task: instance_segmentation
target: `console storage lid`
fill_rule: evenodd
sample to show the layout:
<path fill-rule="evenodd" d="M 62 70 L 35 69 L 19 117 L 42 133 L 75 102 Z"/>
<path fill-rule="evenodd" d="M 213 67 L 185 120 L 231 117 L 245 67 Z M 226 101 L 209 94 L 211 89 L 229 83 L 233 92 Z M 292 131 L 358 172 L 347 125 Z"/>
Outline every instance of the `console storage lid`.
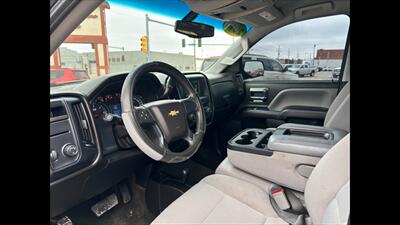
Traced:
<path fill-rule="evenodd" d="M 318 126 L 295 124 L 290 123 L 286 123 L 278 127 L 274 133 L 269 137 L 268 146 L 267 144 L 269 150 L 274 151 L 283 152 L 301 155 L 305 155 L 317 157 L 321 157 L 334 145 L 348 133 L 342 129 L 329 128 Z"/>

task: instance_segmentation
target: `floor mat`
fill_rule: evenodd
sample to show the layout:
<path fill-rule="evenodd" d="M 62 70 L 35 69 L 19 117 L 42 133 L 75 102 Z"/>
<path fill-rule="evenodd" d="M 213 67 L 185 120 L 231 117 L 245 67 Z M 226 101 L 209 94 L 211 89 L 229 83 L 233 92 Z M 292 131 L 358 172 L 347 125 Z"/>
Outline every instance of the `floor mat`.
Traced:
<path fill-rule="evenodd" d="M 129 203 L 125 204 L 121 202 L 116 206 L 105 213 L 102 216 L 98 217 L 92 212 L 90 208 L 94 203 L 93 201 L 88 201 L 81 205 L 66 213 L 70 218 L 74 225 L 145 225 L 149 224 L 153 221 L 156 216 L 151 213 L 147 208 L 145 202 L 145 190 L 141 187 L 137 185 L 131 185 L 133 194 L 132 199 Z"/>

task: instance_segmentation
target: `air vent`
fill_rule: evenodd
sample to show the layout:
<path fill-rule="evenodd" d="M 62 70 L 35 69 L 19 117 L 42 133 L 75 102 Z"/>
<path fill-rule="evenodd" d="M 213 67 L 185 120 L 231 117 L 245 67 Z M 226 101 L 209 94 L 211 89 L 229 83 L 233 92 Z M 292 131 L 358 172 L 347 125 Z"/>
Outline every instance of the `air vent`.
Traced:
<path fill-rule="evenodd" d="M 55 102 L 52 102 L 50 106 L 50 122 L 53 122 L 66 119 L 68 118 L 67 113 L 65 107 L 63 103 L 59 101 Z"/>
<path fill-rule="evenodd" d="M 89 144 L 93 145 L 94 143 L 93 137 L 89 127 L 89 124 L 87 116 L 84 109 L 83 103 L 73 104 L 72 106 L 78 120 L 78 128 L 80 129 L 82 136 L 81 135 L 82 140 L 85 144 Z"/>

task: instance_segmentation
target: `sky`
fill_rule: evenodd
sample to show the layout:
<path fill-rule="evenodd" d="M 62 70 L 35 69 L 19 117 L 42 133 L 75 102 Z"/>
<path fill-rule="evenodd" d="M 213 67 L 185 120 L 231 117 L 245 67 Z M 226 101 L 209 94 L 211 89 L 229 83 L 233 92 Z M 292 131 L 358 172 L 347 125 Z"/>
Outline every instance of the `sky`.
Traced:
<path fill-rule="evenodd" d="M 344 48 L 349 22 L 349 18 L 344 15 L 340 15 L 304 21 L 289 25 L 279 29 L 271 33 L 258 42 L 250 51 L 250 53 L 261 54 L 276 58 L 280 48 L 280 58 L 287 58 L 289 53 L 291 58 L 297 58 L 297 51 L 299 58 L 310 57 L 313 51 L 313 45 L 316 44 L 316 48 L 333 49 L 342 49 Z M 146 12 L 139 9 L 119 4 L 115 4 L 111 0 L 110 9 L 106 9 L 106 26 L 109 45 L 109 51 L 121 51 L 122 46 L 127 51 L 136 51 L 140 50 L 140 38 L 146 34 L 145 25 L 145 14 L 147 13 L 151 19 L 173 24 L 180 15 L 172 13 L 175 17 L 168 17 L 157 12 Z M 149 36 L 150 50 L 159 52 L 180 53 L 193 55 L 193 46 L 187 45 L 193 43 L 193 39 L 175 32 L 173 27 L 150 22 L 149 29 Z M 221 29 L 215 29 L 215 36 L 210 38 L 202 38 L 202 47 L 196 47 L 196 57 L 203 58 L 221 55 L 229 46 L 236 39 L 226 34 Z M 63 46 L 81 52 L 93 51 L 89 44 L 63 44 Z M 182 39 L 186 39 L 186 47 L 182 47 Z M 210 44 L 224 44 L 218 45 L 206 46 Z M 218 26 L 218 22 L 213 24 Z"/>
<path fill-rule="evenodd" d="M 350 21 L 348 16 L 344 15 L 338 15 L 336 16 L 331 16 L 303 21 L 291 24 L 281 28 L 271 33 L 262 39 L 255 45 L 251 48 L 250 52 L 256 54 L 264 54 L 276 58 L 278 55 L 278 49 L 280 49 L 280 58 L 297 58 L 298 53 L 299 58 L 310 57 L 314 49 L 314 43 L 316 46 L 314 56 L 317 49 L 344 49 L 348 31 L 349 23 Z"/>

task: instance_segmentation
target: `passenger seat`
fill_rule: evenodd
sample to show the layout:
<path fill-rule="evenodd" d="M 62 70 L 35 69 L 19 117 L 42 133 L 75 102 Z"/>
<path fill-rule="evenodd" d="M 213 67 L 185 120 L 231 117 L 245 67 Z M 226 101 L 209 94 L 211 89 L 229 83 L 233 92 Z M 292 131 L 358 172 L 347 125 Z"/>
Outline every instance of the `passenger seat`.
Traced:
<path fill-rule="evenodd" d="M 256 224 L 264 225 L 273 224 L 289 224 L 279 216 L 273 207 L 266 187 L 262 188 L 258 186 L 240 179 L 220 174 L 215 174 L 206 177 L 201 181 L 186 192 L 166 208 L 152 223 L 152 225 L 171 224 Z M 323 156 L 312 173 L 306 185 L 305 194 L 305 201 L 312 224 L 347 224 L 350 210 L 350 134 L 348 134 Z"/>

